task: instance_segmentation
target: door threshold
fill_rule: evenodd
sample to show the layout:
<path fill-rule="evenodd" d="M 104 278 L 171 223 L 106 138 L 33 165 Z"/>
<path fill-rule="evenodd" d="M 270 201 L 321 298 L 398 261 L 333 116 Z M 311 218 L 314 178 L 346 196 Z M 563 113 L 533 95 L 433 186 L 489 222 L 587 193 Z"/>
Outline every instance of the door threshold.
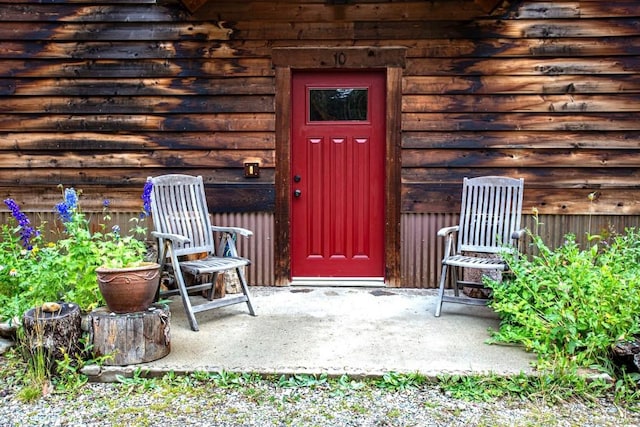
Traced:
<path fill-rule="evenodd" d="M 385 287 L 384 278 L 372 277 L 355 278 L 351 277 L 343 277 L 345 278 L 337 277 L 325 278 L 303 277 L 294 277 L 290 282 L 290 286 L 302 286 L 335 287 Z"/>

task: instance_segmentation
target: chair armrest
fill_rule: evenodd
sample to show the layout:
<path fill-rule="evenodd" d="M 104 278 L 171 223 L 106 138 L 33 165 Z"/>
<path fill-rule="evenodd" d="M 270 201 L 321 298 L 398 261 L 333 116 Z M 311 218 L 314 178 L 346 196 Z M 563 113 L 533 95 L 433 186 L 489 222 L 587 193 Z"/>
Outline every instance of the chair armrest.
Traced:
<path fill-rule="evenodd" d="M 238 227 L 229 227 L 215 226 L 211 225 L 211 231 L 216 232 L 225 232 L 233 234 L 239 234 L 243 236 L 248 237 L 253 235 L 253 232 L 247 229 L 242 228 Z"/>
<path fill-rule="evenodd" d="M 190 239 L 184 236 L 176 234 L 168 233 L 163 233 L 155 231 L 152 231 L 151 234 L 155 238 L 167 240 L 172 242 L 176 242 L 180 244 L 182 244 L 190 242 Z"/>
<path fill-rule="evenodd" d="M 459 230 L 459 226 L 457 225 L 455 226 L 451 226 L 442 228 L 438 231 L 437 235 L 441 237 L 443 237 L 458 231 Z"/>
<path fill-rule="evenodd" d="M 526 231 L 525 229 L 521 229 L 512 232 L 511 237 L 514 240 L 518 240 L 522 239 Z"/>

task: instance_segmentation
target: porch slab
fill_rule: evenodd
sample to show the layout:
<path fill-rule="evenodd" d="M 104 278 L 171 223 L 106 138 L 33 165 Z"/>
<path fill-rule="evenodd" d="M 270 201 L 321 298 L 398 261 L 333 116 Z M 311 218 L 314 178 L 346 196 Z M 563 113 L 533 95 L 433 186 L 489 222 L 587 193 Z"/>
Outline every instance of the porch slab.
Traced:
<path fill-rule="evenodd" d="M 402 373 L 419 373 L 432 378 L 440 374 L 492 373 L 502 375 L 532 372 L 533 355 L 516 346 L 490 345 L 485 342 L 490 336 L 489 329 L 498 329 L 497 315 L 488 307 L 444 303 L 441 317 L 434 317 L 436 290 L 356 287 L 292 287 L 251 287 L 252 300 L 257 316 L 249 316 L 246 304 L 240 304 L 197 314 L 200 332 L 191 331 L 179 298 L 175 297 L 171 303 L 171 352 L 164 358 L 140 365 L 109 366 L 88 371 L 91 381 L 113 381 L 116 375 L 127 375 L 139 367 L 156 376 L 169 371 L 179 372 L 208 371 L 254 372 L 261 374 L 318 374 L 360 376 L 379 376 L 391 371 Z"/>

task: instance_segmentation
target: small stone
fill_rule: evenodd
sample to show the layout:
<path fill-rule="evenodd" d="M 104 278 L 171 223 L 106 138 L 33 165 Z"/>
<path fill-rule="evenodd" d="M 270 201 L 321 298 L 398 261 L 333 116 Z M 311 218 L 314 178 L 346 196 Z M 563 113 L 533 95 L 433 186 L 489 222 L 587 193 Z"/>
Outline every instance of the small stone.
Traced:
<path fill-rule="evenodd" d="M 1 355 L 5 353 L 11 348 L 15 345 L 15 341 L 3 338 L 0 338 L 0 355 Z"/>
<path fill-rule="evenodd" d="M 8 339 L 15 339 L 17 328 L 19 325 L 19 321 L 16 319 L 14 319 L 9 321 L 0 323 L 0 337 Z"/>
<path fill-rule="evenodd" d="M 61 305 L 59 303 L 53 302 L 46 302 L 42 304 L 41 308 L 43 312 L 51 313 L 58 312 L 62 309 Z"/>
<path fill-rule="evenodd" d="M 101 371 L 101 367 L 98 365 L 95 364 L 91 365 L 87 365 L 82 368 L 81 371 L 84 375 L 86 375 L 90 377 L 95 377 L 99 375 Z"/>

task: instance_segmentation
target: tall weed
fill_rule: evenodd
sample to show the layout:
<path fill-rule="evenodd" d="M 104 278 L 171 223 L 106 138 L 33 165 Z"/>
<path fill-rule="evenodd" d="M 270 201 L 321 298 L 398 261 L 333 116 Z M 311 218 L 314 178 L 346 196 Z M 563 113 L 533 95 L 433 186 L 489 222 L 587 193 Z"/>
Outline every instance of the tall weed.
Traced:
<path fill-rule="evenodd" d="M 609 242 L 599 241 L 584 249 L 579 248 L 573 235 L 567 235 L 564 244 L 553 250 L 547 247 L 539 235 L 530 234 L 536 254 L 530 257 L 504 254 L 512 273 L 501 282 L 489 278 L 485 279 L 487 285 L 493 289 L 492 307 L 501 317 L 500 329 L 492 333 L 492 341 L 518 343 L 537 354 L 541 365 L 560 358 L 572 361 L 576 366 L 588 368 L 597 367 L 611 373 L 610 348 L 617 341 L 631 338 L 640 332 L 640 236 L 635 229 L 626 229 L 624 235 L 614 236 Z"/>

